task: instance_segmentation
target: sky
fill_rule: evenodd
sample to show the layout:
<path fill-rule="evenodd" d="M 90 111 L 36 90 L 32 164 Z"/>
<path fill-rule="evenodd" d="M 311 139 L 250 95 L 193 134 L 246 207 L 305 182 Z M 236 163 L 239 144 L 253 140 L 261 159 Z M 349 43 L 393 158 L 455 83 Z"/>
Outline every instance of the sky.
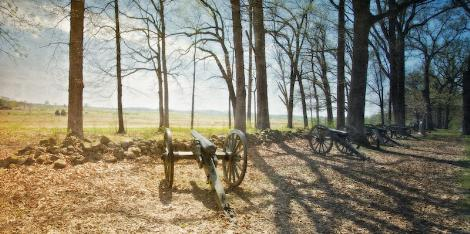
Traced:
<path fill-rule="evenodd" d="M 26 16 L 40 27 L 34 27 L 10 25 L 11 31 L 21 46 L 21 51 L 25 56 L 9 56 L 0 52 L 0 95 L 17 100 L 35 103 L 49 103 L 62 105 L 67 103 L 68 75 L 68 48 L 64 43 L 68 42 L 69 26 L 69 19 L 65 16 L 66 10 L 59 9 L 46 0 L 14 0 L 20 14 Z M 113 108 L 117 106 L 114 78 L 103 73 L 99 68 L 114 63 L 114 40 L 105 31 L 95 34 L 97 30 L 88 28 L 85 24 L 85 41 L 84 76 L 85 83 L 83 103 L 88 106 L 107 107 Z M 185 50 L 192 41 L 184 37 L 173 36 L 167 39 L 168 49 L 167 55 L 169 66 L 179 65 L 178 69 L 174 71 L 177 75 L 171 75 L 169 81 L 170 109 L 186 111 L 191 110 L 192 70 L 192 52 L 184 56 L 177 56 L 176 50 Z M 197 66 L 195 107 L 196 111 L 209 110 L 228 111 L 228 97 L 225 81 L 217 77 L 221 74 L 211 59 L 198 62 Z M 154 72 L 140 72 L 123 78 L 123 108 L 138 107 L 157 109 L 158 105 L 157 84 Z M 168 34 L 177 31 L 190 19 L 197 15 L 203 20 L 207 19 L 195 10 L 194 1 L 178 1 L 185 6 L 177 5 L 169 6 L 167 10 L 168 18 L 167 22 Z M 268 59 L 268 90 L 270 115 L 286 115 L 285 107 L 280 100 L 276 82 L 276 76 L 273 70 L 273 61 L 269 60 L 270 54 L 274 49 L 268 38 L 266 48 Z M 129 33 L 122 36 L 130 44 L 137 44 L 142 43 L 142 38 L 135 34 Z M 123 56 L 123 69 L 138 66 L 127 57 Z M 104 16 L 95 18 L 96 22 L 102 22 L 113 25 L 111 20 Z M 368 106 L 366 116 L 377 112 L 377 107 L 373 106 Z M 295 104 L 294 115 L 301 115 L 301 107 L 299 102 Z M 124 26 L 132 23 L 121 16 L 121 22 Z M 333 94 L 337 83 L 331 83 Z M 226 9 L 229 14 L 229 6 L 222 4 Z M 245 50 L 245 62 L 248 54 Z M 120 9 L 126 9 L 125 5 Z"/>

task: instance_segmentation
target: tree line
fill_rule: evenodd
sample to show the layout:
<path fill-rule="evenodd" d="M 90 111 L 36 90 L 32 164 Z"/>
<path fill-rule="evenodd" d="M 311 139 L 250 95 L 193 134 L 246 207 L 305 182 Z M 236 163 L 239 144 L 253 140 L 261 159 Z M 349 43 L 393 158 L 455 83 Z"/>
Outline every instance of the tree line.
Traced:
<path fill-rule="evenodd" d="M 412 106 L 412 100 L 407 108 L 406 96 L 421 91 L 421 103 L 426 107 L 422 110 L 414 109 L 416 118 L 425 122 L 428 129 L 433 130 L 437 121 L 437 127 L 448 127 L 451 106 L 463 85 L 463 75 L 468 67 L 464 60 L 468 55 L 468 47 L 465 42 L 468 16 L 467 3 L 459 1 L 410 0 L 406 1 L 375 1 L 351 0 L 328 1 L 337 13 L 336 22 L 317 9 L 319 2 L 300 0 L 291 1 L 231 0 L 230 7 L 231 22 L 227 23 L 227 16 L 219 1 L 198 0 L 199 6 L 208 12 L 207 22 L 186 27 L 177 34 L 193 38 L 194 56 L 199 51 L 216 64 L 227 86 L 230 102 L 234 115 L 234 127 L 246 131 L 247 103 L 251 112 L 253 80 L 255 81 L 256 129 L 270 128 L 267 89 L 266 54 L 265 47 L 268 36 L 276 52 L 274 57 L 277 67 L 276 77 L 281 99 L 287 110 L 287 127 L 293 128 L 293 111 L 296 99 L 300 101 L 303 117 L 303 127 L 309 127 L 308 109 L 316 111 L 317 120 L 322 106 L 326 111 L 328 124 L 333 124 L 333 104 L 336 100 L 336 125 L 339 129 L 349 126 L 354 137 L 359 141 L 364 139 L 363 127 L 365 120 L 367 89 L 372 90 L 378 97 L 382 124 L 385 124 L 385 96 L 388 92 L 388 122 L 404 126 L 407 120 L 406 113 Z M 166 45 L 165 5 L 172 2 L 163 0 L 135 1 L 128 2 L 137 6 L 140 16 L 121 13 L 126 17 L 143 21 L 147 27 L 131 29 L 142 32 L 147 36 L 148 53 L 135 50 L 137 54 L 152 64 L 158 80 L 160 127 L 169 127 L 168 84 L 168 75 Z M 81 76 L 82 55 L 80 51 L 83 35 L 84 1 L 72 1 L 71 10 L 70 55 L 70 68 L 69 127 L 73 133 L 83 134 L 80 99 L 84 81 Z M 106 5 L 113 5 L 115 12 L 116 70 L 118 98 L 119 133 L 124 132 L 122 117 L 119 14 L 119 0 L 114 0 Z M 406 74 L 406 56 L 411 54 L 422 57 L 413 62 L 422 66 L 421 72 L 416 69 Z M 244 46 L 248 51 L 248 91 L 246 90 Z M 336 26 L 336 45 L 330 41 L 329 35 Z M 431 92 L 434 88 L 440 96 L 431 102 Z M 336 92 L 332 92 L 332 75 L 336 76 Z M 253 53 L 256 73 L 253 78 L 252 57 Z M 243 25 L 248 26 L 244 45 Z M 415 77 L 415 86 L 407 85 Z M 384 91 L 387 79 L 389 91 Z M 251 113 L 248 118 L 251 125 Z M 228 33 L 231 26 L 232 34 Z M 332 68 L 335 61 L 336 69 Z"/>
<path fill-rule="evenodd" d="M 269 108 L 268 103 L 280 101 L 286 108 L 288 128 L 294 128 L 294 107 L 299 106 L 301 110 L 303 127 L 320 123 L 320 112 L 326 113 L 326 123 L 339 129 L 349 128 L 356 140 L 365 141 L 364 128 L 367 105 L 377 105 L 381 124 L 395 124 L 403 126 L 411 122 L 423 121 L 428 129 L 449 128 L 449 123 L 463 115 L 463 131 L 469 133 L 468 75 L 469 71 L 468 34 L 469 3 L 461 0 L 288 0 L 284 1 L 268 0 L 233 0 L 229 2 L 212 0 L 195 0 L 191 2 L 198 13 L 184 20 L 178 25 L 171 19 L 175 13 L 174 6 L 181 2 L 174 0 L 120 0 L 98 1 L 70 0 L 69 79 L 69 113 L 68 129 L 75 134 L 83 136 L 83 60 L 84 20 L 90 16 L 91 27 L 107 32 L 114 41 L 114 65 L 99 66 L 101 72 L 115 78 L 117 90 L 118 122 L 118 133 L 125 133 L 122 102 L 122 79 L 138 72 L 154 73 L 157 83 L 159 118 L 159 127 L 170 127 L 169 109 L 169 84 L 183 65 L 173 62 L 181 57 L 191 58 L 193 67 L 191 128 L 193 124 L 197 62 L 206 60 L 215 65 L 227 89 L 230 104 L 229 111 L 234 115 L 234 127 L 244 131 L 253 125 L 258 129 L 270 129 Z M 192 42 L 187 48 L 176 51 L 172 47 L 168 52 L 168 40 L 184 36 Z M 278 99 L 268 100 L 268 74 L 278 92 Z M 128 38 L 139 34 L 139 43 Z M 123 57 L 132 63 L 123 64 Z M 99 21 L 93 18 L 108 19 Z"/>

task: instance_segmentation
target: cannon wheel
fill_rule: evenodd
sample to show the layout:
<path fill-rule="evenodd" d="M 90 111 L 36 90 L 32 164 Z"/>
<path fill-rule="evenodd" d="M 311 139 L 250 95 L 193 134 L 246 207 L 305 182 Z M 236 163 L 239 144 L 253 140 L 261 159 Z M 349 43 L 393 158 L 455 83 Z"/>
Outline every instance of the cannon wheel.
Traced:
<path fill-rule="evenodd" d="M 367 135 L 367 139 L 370 145 L 376 147 L 376 148 L 380 148 L 380 142 L 379 138 L 380 139 L 377 131 L 375 130 L 370 130 L 372 131 L 368 134 Z"/>
<path fill-rule="evenodd" d="M 308 141 L 311 148 L 315 153 L 321 154 L 325 154 L 329 152 L 331 150 L 333 143 L 329 133 L 329 129 L 327 127 L 320 125 L 316 125 L 315 127 L 310 130 Z"/>
<path fill-rule="evenodd" d="M 165 151 L 163 157 L 164 164 L 165 178 L 168 187 L 171 188 L 173 183 L 174 175 L 174 155 L 172 141 L 172 134 L 171 130 L 167 128 L 165 131 L 164 137 Z"/>
<path fill-rule="evenodd" d="M 391 139 L 387 133 L 386 131 L 383 135 L 382 133 L 383 144 L 387 145 L 391 143 Z"/>
<path fill-rule="evenodd" d="M 247 140 L 245 134 L 239 130 L 235 129 L 230 131 L 224 143 L 224 150 L 228 155 L 223 160 L 223 170 L 225 182 L 229 185 L 229 189 L 240 185 L 243 180 L 246 173 L 247 167 Z"/>
<path fill-rule="evenodd" d="M 348 136 L 344 138 L 344 144 L 339 143 L 341 142 L 335 141 L 334 143 L 337 150 L 344 154 L 351 155 L 355 153 L 348 147 L 344 145 L 346 144 L 353 148 L 357 149 L 361 146 L 357 144 L 354 144 L 350 137 Z"/>

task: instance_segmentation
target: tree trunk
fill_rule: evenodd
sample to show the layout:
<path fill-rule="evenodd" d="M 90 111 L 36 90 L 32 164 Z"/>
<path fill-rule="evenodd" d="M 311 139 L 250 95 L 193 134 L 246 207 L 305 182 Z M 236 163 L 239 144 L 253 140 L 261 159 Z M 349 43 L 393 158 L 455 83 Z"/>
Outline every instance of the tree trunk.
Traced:
<path fill-rule="evenodd" d="M 391 98 L 392 100 L 391 95 L 389 91 L 388 107 L 388 124 L 391 125 L 392 123 L 392 104 L 391 100 Z"/>
<path fill-rule="evenodd" d="M 390 92 L 392 108 L 393 116 L 395 124 L 402 126 L 405 126 L 406 119 L 405 96 L 405 36 L 398 30 L 390 30 L 391 36 L 389 39 L 390 57 Z M 396 21 L 396 16 L 394 20 L 390 20 L 395 23 L 390 23 L 390 27 L 395 27 Z"/>
<path fill-rule="evenodd" d="M 323 89 L 325 96 L 325 101 L 327 112 L 327 122 L 330 126 L 333 122 L 333 113 L 331 96 L 331 92 L 327 75 L 328 68 L 326 62 L 325 53 L 323 50 L 320 54 L 321 58 L 321 77 Z"/>
<path fill-rule="evenodd" d="M 345 126 L 345 93 L 344 89 L 345 83 L 345 0 L 339 0 L 338 7 L 338 29 L 337 62 L 337 118 L 336 129 L 343 129 Z"/>
<path fill-rule="evenodd" d="M 197 41 L 197 37 L 195 35 L 194 39 L 194 43 L 193 60 L 193 71 L 192 90 L 192 95 L 191 114 L 191 129 L 193 129 L 194 125 L 194 118 L 195 100 L 195 89 L 196 71 L 196 60 L 197 44 L 196 46 Z"/>
<path fill-rule="evenodd" d="M 267 81 L 266 67 L 265 48 L 265 30 L 264 26 L 263 5 L 263 0 L 253 0 L 253 25 L 255 40 L 255 52 L 256 74 L 257 106 L 257 122 L 256 127 L 259 129 L 265 129 L 270 128 L 269 111 L 268 104 Z"/>
<path fill-rule="evenodd" d="M 294 100 L 294 96 L 295 78 L 295 74 L 294 70 L 295 68 L 293 64 L 291 64 L 290 80 L 289 85 L 289 94 L 287 102 L 287 109 L 288 119 L 287 128 L 293 128 L 293 116 Z"/>
<path fill-rule="evenodd" d="M 253 75 L 252 58 L 253 60 L 253 47 L 252 43 L 253 33 L 253 22 L 252 5 L 251 0 L 250 0 L 247 9 L 248 7 L 249 20 L 248 25 L 249 23 L 249 33 L 248 38 L 249 42 L 248 44 L 249 48 L 248 50 L 249 54 L 248 59 L 249 59 L 248 66 L 248 76 L 247 107 L 247 119 L 249 127 L 253 126 L 252 125 L 251 120 L 252 115 L 251 111 L 252 105 L 251 107 L 252 97 Z"/>
<path fill-rule="evenodd" d="M 164 119 L 164 123 L 165 127 L 169 127 L 170 123 L 169 122 L 169 97 L 167 69 L 166 58 L 166 38 L 165 25 L 164 4 L 164 0 L 159 1 L 160 5 L 159 14 L 161 22 L 161 50 L 162 70 L 163 74 L 164 92 L 164 104 L 165 108 Z"/>
<path fill-rule="evenodd" d="M 317 82 L 315 73 L 313 73 L 313 94 L 315 101 L 315 105 L 316 119 L 316 123 L 317 125 L 320 124 L 320 118 L 319 114 L 320 110 L 319 97 L 317 91 L 316 84 Z M 314 66 L 312 62 L 312 69 L 313 67 Z"/>
<path fill-rule="evenodd" d="M 384 102 L 382 99 L 380 102 L 380 111 L 381 121 L 381 125 L 384 126 L 385 124 L 385 119 L 384 106 Z"/>
<path fill-rule="evenodd" d="M 395 100 L 394 113 L 395 123 L 401 126 L 406 126 L 406 116 L 405 93 L 405 36 L 399 30 L 396 35 L 398 35 L 396 43 L 397 50 L 396 53 L 396 81 L 395 79 L 396 87 L 396 92 Z"/>
<path fill-rule="evenodd" d="M 232 108 L 231 103 L 231 99 L 229 96 L 228 103 L 228 115 L 229 125 L 229 129 L 233 128 L 232 127 L 231 118 L 232 120 L 231 115 L 231 110 Z"/>
<path fill-rule="evenodd" d="M 301 97 L 302 106 L 303 116 L 304 128 L 308 128 L 308 118 L 306 100 L 305 93 L 302 80 L 302 76 L 297 71 L 297 80 L 299 84 L 299 86 Z"/>
<path fill-rule="evenodd" d="M 234 114 L 235 118 L 235 128 L 241 130 L 242 132 L 246 132 L 246 92 L 245 88 L 244 65 L 243 49 L 242 36 L 241 15 L 240 10 L 240 0 L 231 0 L 232 11 L 233 31 L 233 37 L 235 53 L 236 73 L 236 109 Z"/>
<path fill-rule="evenodd" d="M 426 117 L 425 115 L 426 121 L 426 128 L 429 130 L 434 130 L 433 118 L 432 117 L 432 106 L 430 98 L 430 59 L 426 56 L 425 55 L 424 68 L 424 88 L 422 92 L 426 107 Z"/>
<path fill-rule="evenodd" d="M 313 96 L 311 88 L 311 85 L 307 86 L 309 87 L 309 104 L 310 120 L 310 124 L 313 128 L 314 125 L 313 116 Z"/>
<path fill-rule="evenodd" d="M 255 128 L 257 128 L 258 130 L 257 123 L 257 107 L 256 98 L 253 98 L 253 102 L 254 116 Z M 256 90 L 253 91 L 253 96 L 256 97 Z"/>
<path fill-rule="evenodd" d="M 160 39 L 160 35 L 157 35 L 157 55 L 156 53 L 157 66 L 153 65 L 156 71 L 156 75 L 158 80 L 158 86 L 159 106 L 159 128 L 161 128 L 165 127 L 165 113 L 163 93 L 163 80 L 161 60 L 161 52 Z M 149 49 L 151 47 L 150 42 L 149 33 L 147 36 L 148 45 Z"/>
<path fill-rule="evenodd" d="M 444 110 L 442 106 L 440 104 L 436 111 L 436 126 L 438 129 L 442 129 L 443 127 L 443 112 Z"/>
<path fill-rule="evenodd" d="M 117 85 L 118 119 L 118 131 L 117 133 L 121 134 L 125 133 L 123 116 L 122 99 L 122 87 L 121 66 L 121 56 L 120 37 L 120 33 L 119 12 L 119 7 L 118 0 L 114 0 L 115 8 L 115 29 L 116 51 L 116 69 L 117 81 Z"/>
<path fill-rule="evenodd" d="M 163 88 L 163 81 L 162 74 L 160 69 L 157 70 L 158 87 L 159 105 L 159 128 L 161 128 L 165 126 L 165 111 L 164 107 Z"/>
<path fill-rule="evenodd" d="M 470 135 L 470 54 L 467 58 L 467 68 L 463 76 L 463 124 L 462 129 L 463 135 Z"/>
<path fill-rule="evenodd" d="M 313 81 L 312 79 L 313 92 L 313 96 L 315 100 L 315 105 L 316 119 L 316 123 L 317 125 L 320 124 L 319 117 L 320 106 L 319 101 L 319 97 L 317 92 L 316 83 L 317 85 L 317 80 L 315 72 L 314 60 L 314 56 L 312 52 L 311 55 L 311 67 L 312 75 Z"/>
<path fill-rule="evenodd" d="M 443 128 L 445 129 L 449 129 L 450 119 L 451 121 L 450 110 L 450 104 L 447 104 L 445 108 L 443 123 Z"/>
<path fill-rule="evenodd" d="M 84 18 L 84 10 L 85 0 L 72 0 L 71 3 L 70 32 L 69 55 L 69 81 L 68 120 L 68 131 L 77 136 L 83 138 L 83 90 L 84 86 L 83 79 L 83 40 Z"/>
<path fill-rule="evenodd" d="M 354 31 L 353 48 L 352 71 L 350 90 L 350 99 L 348 117 L 348 124 L 352 129 L 352 136 L 356 141 L 367 144 L 367 140 L 364 133 L 364 124 L 365 102 L 367 79 L 368 57 L 369 57 L 368 48 L 368 37 L 371 25 L 371 15 L 369 11 L 370 7 L 370 1 L 355 0 L 353 1 L 354 15 Z"/>
<path fill-rule="evenodd" d="M 390 104 L 391 116 L 393 116 L 393 120 L 396 124 L 397 118 L 396 114 L 398 113 L 397 106 L 397 73 L 398 75 L 397 67 L 397 63 L 398 51 L 396 38 L 397 26 L 398 22 L 396 16 L 388 16 L 388 32 L 383 32 L 388 34 L 387 38 L 389 50 L 389 57 L 388 57 L 390 69 L 390 84 L 389 88 Z M 396 9 L 396 4 L 394 0 L 390 0 L 389 3 L 389 9 Z"/>

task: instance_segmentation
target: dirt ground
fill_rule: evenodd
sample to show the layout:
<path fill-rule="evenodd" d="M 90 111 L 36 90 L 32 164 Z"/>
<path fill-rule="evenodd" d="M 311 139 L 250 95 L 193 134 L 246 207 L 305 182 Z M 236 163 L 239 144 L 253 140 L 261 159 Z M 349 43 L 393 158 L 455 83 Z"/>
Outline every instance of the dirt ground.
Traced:
<path fill-rule="evenodd" d="M 452 140 L 415 140 L 407 142 L 412 148 L 384 148 L 382 152 L 362 150 L 372 159 L 366 162 L 339 154 L 335 149 L 329 154 L 324 156 L 312 154 L 305 140 L 295 139 L 290 141 L 250 147 L 248 172 L 241 186 L 228 194 L 228 198 L 237 215 L 235 222 L 231 222 L 218 210 L 213 193 L 205 182 L 204 172 L 193 161 L 177 162 L 175 169 L 175 185 L 171 191 L 163 187 L 164 175 L 162 161 L 147 157 L 114 163 L 87 163 L 58 170 L 52 169 L 51 165 L 22 166 L 11 169 L 0 169 L 0 232 L 140 232 L 200 232 L 271 233 L 275 232 L 314 233 L 422 232 L 470 232 L 470 222 L 458 209 L 458 201 L 464 196 L 458 186 L 458 171 L 467 166 L 458 161 L 463 158 L 463 143 Z"/>

